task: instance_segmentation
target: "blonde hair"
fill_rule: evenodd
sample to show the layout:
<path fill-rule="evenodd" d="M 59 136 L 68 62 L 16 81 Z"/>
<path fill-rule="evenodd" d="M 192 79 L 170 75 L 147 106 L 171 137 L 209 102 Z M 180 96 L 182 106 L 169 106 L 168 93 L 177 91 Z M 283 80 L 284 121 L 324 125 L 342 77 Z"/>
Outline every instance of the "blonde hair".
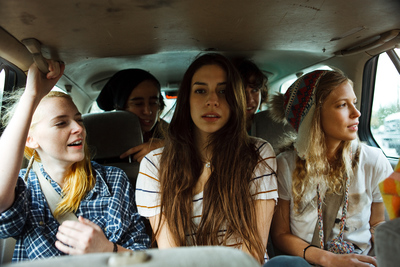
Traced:
<path fill-rule="evenodd" d="M 70 171 L 64 179 L 65 182 L 62 191 L 64 195 L 61 202 L 58 205 L 54 213 L 55 218 L 69 212 L 76 212 L 81 201 L 86 195 L 95 185 L 95 179 L 90 161 L 90 156 L 89 149 L 85 141 L 84 148 L 85 156 L 83 160 L 73 164 Z M 29 160 L 34 156 L 34 161 L 41 162 L 40 155 L 33 149 L 25 146 L 24 153 L 25 158 Z M 72 104 L 74 104 L 72 98 L 67 94 L 56 91 L 52 91 L 41 100 L 58 97 L 62 97 L 70 100 Z M 7 124 L 12 116 L 18 103 L 14 102 L 9 108 L 3 123 Z M 38 115 L 36 111 L 32 119 L 30 130 L 33 129 L 38 121 Z M 21 92 L 17 92 L 7 99 L 15 99 L 23 93 Z"/>
<path fill-rule="evenodd" d="M 344 186 L 346 176 L 353 177 L 351 151 L 351 141 L 342 141 L 339 147 L 336 155 L 333 161 L 329 162 L 326 155 L 327 151 L 325 140 L 325 135 L 321 126 L 321 108 L 328 95 L 339 86 L 345 82 L 353 83 L 340 70 L 328 71 L 324 76 L 322 76 L 317 87 L 315 95 L 316 108 L 313 117 L 310 131 L 308 152 L 304 161 L 298 157 L 296 161 L 296 166 L 293 175 L 292 189 L 293 197 L 294 207 L 297 212 L 301 212 L 304 206 L 313 199 L 306 199 L 312 195 L 308 194 L 309 190 L 315 190 L 316 186 L 319 185 L 322 196 L 328 191 L 339 194 Z"/>

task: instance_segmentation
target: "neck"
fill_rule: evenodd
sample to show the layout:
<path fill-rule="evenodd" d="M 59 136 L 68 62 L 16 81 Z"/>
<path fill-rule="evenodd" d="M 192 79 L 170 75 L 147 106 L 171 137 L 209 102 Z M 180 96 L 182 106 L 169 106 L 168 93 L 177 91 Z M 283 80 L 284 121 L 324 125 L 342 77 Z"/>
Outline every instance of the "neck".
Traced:
<path fill-rule="evenodd" d="M 203 161 L 208 162 L 211 160 L 211 154 L 209 146 L 208 148 L 209 140 L 208 142 L 209 135 L 204 133 L 199 133 L 197 130 L 195 133 L 196 146 L 200 154 Z"/>
<path fill-rule="evenodd" d="M 46 164 L 46 163 L 42 161 L 43 165 L 43 167 L 48 174 L 51 178 L 54 181 L 62 188 L 63 188 L 65 180 L 65 177 L 69 174 L 72 164 L 68 166 L 61 166 L 57 165 L 57 166 L 49 164 Z"/>
<path fill-rule="evenodd" d="M 326 145 L 326 155 L 329 162 L 331 162 L 335 160 L 337 152 L 339 148 L 340 144 L 340 142 L 331 143 L 327 142 Z"/>

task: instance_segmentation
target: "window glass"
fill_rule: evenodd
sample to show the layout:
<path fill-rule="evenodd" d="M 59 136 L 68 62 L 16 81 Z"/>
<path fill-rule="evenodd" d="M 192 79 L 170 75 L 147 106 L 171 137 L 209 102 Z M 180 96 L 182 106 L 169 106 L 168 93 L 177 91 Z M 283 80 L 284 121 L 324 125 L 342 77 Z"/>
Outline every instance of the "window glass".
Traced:
<path fill-rule="evenodd" d="M 3 98 L 5 83 L 5 70 L 3 69 L 1 69 L 0 74 L 0 116 L 1 118 L 1 114 Z"/>
<path fill-rule="evenodd" d="M 400 75 L 392 61 L 386 53 L 379 55 L 376 77 L 372 110 L 371 123 L 371 131 L 375 140 L 388 157 L 399 157 L 400 153 Z M 396 49 L 397 56 L 400 54 L 400 49 Z"/>
<path fill-rule="evenodd" d="M 164 100 L 165 106 L 163 112 L 160 117 L 166 121 L 166 122 L 170 123 L 171 120 L 174 113 L 175 107 L 176 97 L 168 97 L 165 92 L 162 92 L 162 93 Z"/>
<path fill-rule="evenodd" d="M 105 111 L 101 109 L 98 107 L 98 106 L 96 101 L 94 101 L 90 109 L 90 113 L 100 113 Z"/>

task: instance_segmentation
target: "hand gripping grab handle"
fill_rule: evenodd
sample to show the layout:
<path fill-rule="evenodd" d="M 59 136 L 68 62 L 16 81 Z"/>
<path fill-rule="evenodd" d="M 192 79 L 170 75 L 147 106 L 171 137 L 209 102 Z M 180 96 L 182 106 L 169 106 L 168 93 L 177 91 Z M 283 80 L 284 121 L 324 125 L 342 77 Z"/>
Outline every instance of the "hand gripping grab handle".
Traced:
<path fill-rule="evenodd" d="M 46 74 L 49 72 L 48 68 L 48 64 L 46 60 L 43 56 L 41 50 L 41 43 L 36 39 L 32 38 L 28 38 L 21 41 L 26 47 L 31 54 L 32 54 L 34 62 L 42 73 Z"/>

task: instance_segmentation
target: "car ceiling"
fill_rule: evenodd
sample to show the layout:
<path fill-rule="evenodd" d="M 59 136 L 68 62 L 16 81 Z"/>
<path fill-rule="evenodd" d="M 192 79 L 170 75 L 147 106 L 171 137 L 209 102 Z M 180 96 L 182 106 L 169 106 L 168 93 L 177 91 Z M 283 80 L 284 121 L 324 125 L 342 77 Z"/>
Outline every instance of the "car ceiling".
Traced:
<path fill-rule="evenodd" d="M 37 1 L 25 0 L 13 1 L 9 0 L 0 2 L 0 26 L 3 30 L 0 46 L 0 56 L 12 62 L 25 72 L 32 61 L 30 54 L 19 42 L 27 38 L 35 38 L 42 43 L 42 51 L 45 56 L 64 61 L 66 65 L 65 74 L 59 84 L 72 86 L 72 90 L 78 90 L 89 99 L 95 99 L 106 80 L 118 70 L 128 68 L 143 68 L 154 74 L 160 81 L 164 89 L 175 88 L 186 69 L 195 56 L 204 51 L 216 51 L 231 57 L 244 57 L 252 59 L 273 81 L 317 63 L 333 57 L 335 52 L 342 50 L 387 31 L 400 28 L 400 0 L 300 0 L 256 0 L 252 1 L 234 0 L 133 0 L 129 1 L 115 0 L 73 0 L 63 1 L 45 0 Z M 14 50 L 14 56 L 10 51 L 10 43 Z"/>

